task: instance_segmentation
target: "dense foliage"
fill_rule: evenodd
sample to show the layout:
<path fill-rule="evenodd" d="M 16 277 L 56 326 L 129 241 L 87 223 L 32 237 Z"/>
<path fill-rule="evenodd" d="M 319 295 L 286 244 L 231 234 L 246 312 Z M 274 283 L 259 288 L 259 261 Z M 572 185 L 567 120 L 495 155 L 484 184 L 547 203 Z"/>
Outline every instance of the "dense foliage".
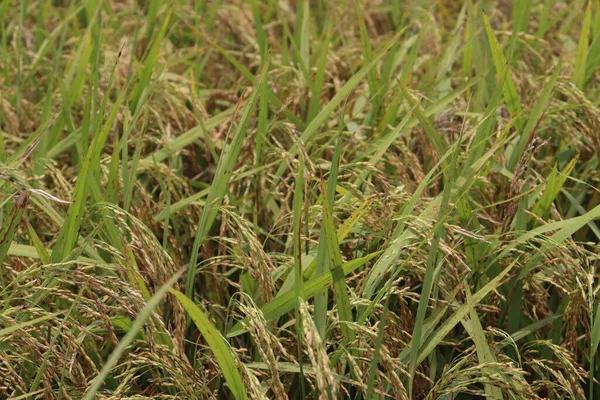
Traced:
<path fill-rule="evenodd" d="M 600 111 L 598 105 L 600 50 L 600 3 L 586 0 L 452 1 L 305 0 L 167 1 L 149 0 L 25 1 L 0 3 L 0 187 L 0 399 L 258 398 L 573 399 L 600 398 L 598 347 L 600 336 L 598 300 Z"/>

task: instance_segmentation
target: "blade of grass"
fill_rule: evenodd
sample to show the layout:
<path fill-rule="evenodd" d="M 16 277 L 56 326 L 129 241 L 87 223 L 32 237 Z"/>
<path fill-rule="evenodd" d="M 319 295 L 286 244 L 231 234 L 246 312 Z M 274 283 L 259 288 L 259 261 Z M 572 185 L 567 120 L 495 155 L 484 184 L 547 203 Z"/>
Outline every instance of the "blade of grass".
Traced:
<path fill-rule="evenodd" d="M 260 12 L 259 4 L 257 0 L 252 0 L 252 9 L 254 20 L 254 24 L 256 32 L 257 40 L 259 46 L 259 50 L 264 62 L 265 58 L 267 57 L 268 45 L 264 28 L 263 22 L 261 17 Z"/>
<path fill-rule="evenodd" d="M 383 276 L 391 267 L 398 257 L 405 245 L 416 235 L 412 231 L 404 231 L 406 224 L 405 220 L 400 220 L 392 235 L 392 241 L 372 269 L 366 283 L 363 296 L 371 299 L 376 291 Z M 456 202 L 460 201 L 462 197 L 469 189 L 473 183 L 475 176 L 485 164 L 495 155 L 503 140 L 498 140 L 496 144 L 478 160 L 465 170 L 454 184 Z M 411 259 L 418 249 L 422 247 L 437 228 L 435 225 L 433 230 L 405 260 L 402 265 L 398 266 L 393 270 L 383 289 L 379 290 L 377 294 L 370 304 L 362 313 L 358 320 L 360 324 L 366 320 L 397 278 L 407 261 Z M 460 146 L 461 141 L 458 139 L 432 169 L 421 183 L 409 201 L 398 215 L 407 216 L 416 205 L 420 194 L 429 183 L 433 174 L 440 166 L 453 152 L 454 146 Z M 433 218 L 435 210 L 439 207 L 441 196 L 437 196 L 418 217 L 428 220 Z M 437 219 L 436 225 L 444 224 L 444 219 Z M 510 128 L 510 123 L 502 135 L 506 134 Z"/>
<path fill-rule="evenodd" d="M 295 31 L 298 36 L 299 50 L 300 61 L 302 64 L 302 70 L 307 72 L 311 70 L 310 65 L 310 44 L 309 40 L 311 35 L 310 28 L 310 22 L 311 20 L 310 15 L 311 9 L 309 0 L 303 0 L 298 3 L 298 9 L 301 9 L 301 14 L 297 15 L 301 18 L 296 19 L 300 29 L 296 29 Z M 308 84 L 310 81 L 310 76 L 304 76 Z"/>
<path fill-rule="evenodd" d="M 531 135 L 535 134 L 535 132 L 551 98 L 552 93 L 560 75 L 562 62 L 561 64 L 560 60 L 548 82 L 548 83 L 541 92 L 540 96 L 532 109 L 532 111 L 526 124 L 522 131 L 517 144 L 511 155 L 507 168 L 513 172 L 520 158 L 524 152 L 527 145 L 530 140 Z"/>
<path fill-rule="evenodd" d="M 364 15 L 364 11 L 358 1 L 354 0 L 354 7 L 355 17 L 357 20 L 360 34 L 362 54 L 365 62 L 369 62 L 373 56 L 373 51 L 368 33 L 366 27 L 363 15 Z M 373 115 L 378 110 L 381 99 L 381 94 L 379 90 L 379 80 L 377 76 L 377 71 L 374 69 L 370 69 L 367 73 L 367 79 L 370 95 L 372 101 L 371 112 Z M 368 116 L 367 120 L 371 118 Z"/>
<path fill-rule="evenodd" d="M 23 162 L 27 159 L 36 148 L 46 135 L 57 119 L 58 115 L 56 116 L 46 124 L 40 127 L 37 132 L 29 136 L 16 152 L 11 156 L 7 162 L 7 166 L 10 168 L 17 168 L 21 166 Z"/>
<path fill-rule="evenodd" d="M 338 243 L 344 242 L 343 241 L 365 214 L 368 208 L 369 203 L 369 199 L 365 199 L 361 204 L 352 214 L 352 215 L 345 220 L 343 224 L 338 230 L 337 235 Z M 313 278 L 316 274 L 315 270 L 319 261 L 318 257 L 319 249 L 317 246 L 317 257 L 313 257 L 311 262 L 303 271 L 305 279 L 309 278 Z M 277 295 L 278 296 L 292 290 L 294 282 L 293 281 L 292 276 L 288 276 L 282 285 Z M 327 255 L 326 251 L 322 253 L 326 259 L 323 263 L 327 263 Z M 329 266 L 325 264 L 326 268 L 322 271 L 327 272 L 329 271 Z M 324 249 L 326 250 L 327 246 L 325 242 L 323 243 Z M 309 254 L 314 256 L 314 253 Z M 322 236 L 325 235 L 323 231 Z M 322 241 L 320 237 L 319 242 Z"/>
<path fill-rule="evenodd" d="M 51 320 L 64 313 L 63 311 L 55 313 L 49 314 L 36 318 L 30 320 L 25 322 L 14 324 L 6 328 L 0 329 L 0 337 L 12 334 L 24 328 L 37 325 L 43 322 Z"/>
<path fill-rule="evenodd" d="M 501 284 L 503 279 L 512 269 L 517 264 L 518 260 L 517 258 L 499 274 L 476 293 L 472 296 L 472 303 L 466 303 L 462 305 L 448 318 L 441 325 L 432 335 L 429 339 L 425 341 L 423 346 L 419 353 L 417 360 L 417 366 L 427 358 L 427 357 L 457 324 L 460 323 L 474 305 L 478 304 L 493 290 L 498 288 Z"/>
<path fill-rule="evenodd" d="M 568 199 L 579 215 L 583 215 L 587 212 L 583 206 L 581 206 L 580 202 L 563 187 L 560 192 Z M 597 224 L 592 221 L 591 220 L 588 224 L 589 229 L 593 232 L 597 239 L 600 240 L 600 229 Z"/>
<path fill-rule="evenodd" d="M 50 261 L 50 254 L 31 225 L 29 221 L 27 221 L 27 227 L 29 236 L 42 263 L 47 265 Z"/>
<path fill-rule="evenodd" d="M 332 18 L 328 18 L 324 37 L 320 42 L 319 49 L 319 57 L 317 61 L 315 77 L 311 86 L 312 93 L 311 94 L 306 121 L 310 123 L 319 112 L 321 105 L 321 95 L 323 87 L 326 68 L 327 57 L 329 53 L 330 45 L 332 37 L 333 25 Z"/>
<path fill-rule="evenodd" d="M 216 328 L 200 308 L 190 299 L 182 293 L 174 289 L 170 289 L 171 294 L 175 296 L 190 316 L 215 356 L 225 379 L 227 382 L 231 391 L 236 399 L 246 399 L 248 398 L 241 374 L 238 368 L 232 352 L 227 343 Z"/>
<path fill-rule="evenodd" d="M 468 283 L 464 285 L 467 302 L 465 303 L 469 308 L 469 319 L 465 318 L 462 322 L 465 327 L 470 326 L 468 330 L 472 339 L 475 344 L 479 364 L 488 364 L 495 363 L 496 359 L 489 346 L 482 326 L 476 311 L 471 292 Z M 490 384 L 484 384 L 486 398 L 503 400 L 502 390 L 497 386 Z M 497 373 L 499 371 L 493 371 Z"/>
<path fill-rule="evenodd" d="M 549 216 L 551 206 L 557 196 L 577 163 L 578 158 L 574 158 L 569 163 L 564 169 L 564 170 L 559 173 L 555 165 L 546 182 L 543 194 L 532 210 L 533 213 L 545 220 L 547 220 Z"/>
<path fill-rule="evenodd" d="M 328 181 L 326 197 L 323 200 L 327 199 L 327 207 L 331 210 L 333 209 L 335 192 L 337 184 L 337 180 L 341 150 L 341 131 L 343 124 L 340 123 L 340 130 L 337 138 Z M 325 290 L 315 295 L 314 312 L 314 323 L 321 338 L 326 338 L 328 297 L 328 291 Z M 329 256 L 328 243 L 327 244 L 328 237 L 325 225 L 323 224 L 320 234 L 316 260 L 316 277 L 331 269 Z M 338 239 L 336 234 L 336 240 Z"/>
<path fill-rule="evenodd" d="M 386 249 L 383 255 L 376 263 L 370 272 L 363 291 L 363 296 L 370 299 L 374 294 L 385 273 L 395 261 L 399 255 L 401 250 L 413 234 L 410 232 L 404 233 L 405 224 L 402 220 L 394 230 L 390 244 Z M 436 165 L 432 167 L 428 173 L 423 179 L 409 200 L 398 216 L 406 216 L 410 215 L 416 206 L 421 195 L 426 188 L 431 182 L 435 172 L 440 168 L 445 161 L 453 152 L 448 150 L 440 159 Z M 425 218 L 433 217 L 432 211 L 439 201 L 439 198 L 433 202 L 421 213 L 420 217 Z M 456 142 L 450 149 L 457 145 Z"/>
<path fill-rule="evenodd" d="M 580 90 L 584 90 L 589 43 L 592 21 L 592 7 L 593 1 L 588 1 L 581 29 L 581 33 L 579 39 L 578 47 L 573 75 L 573 81 Z"/>
<path fill-rule="evenodd" d="M 456 19 L 456 24 L 451 36 L 451 40 L 446 48 L 436 69 L 436 74 L 434 82 L 436 82 L 435 87 L 437 93 L 442 94 L 451 91 L 451 75 L 454 65 L 458 64 L 462 51 L 464 51 L 460 46 L 462 41 L 461 32 L 464 29 L 468 29 L 468 23 L 466 27 L 465 25 L 467 6 L 467 2 L 465 2 L 462 7 L 459 14 Z M 467 47 L 472 53 L 472 48 L 469 46 L 465 46 L 465 50 Z M 472 58 L 470 54 L 468 58 Z M 469 74 L 465 74 L 468 78 Z M 470 68 L 470 63 L 467 67 Z M 465 37 L 467 34 L 465 31 Z"/>
<path fill-rule="evenodd" d="M 142 141 L 147 127 L 148 119 L 148 111 L 143 112 L 142 122 L 136 143 L 133 159 L 128 163 L 128 151 L 127 140 L 128 130 L 124 130 L 123 136 L 124 136 L 122 153 L 121 172 L 123 180 L 123 209 L 129 212 L 133 196 L 137 174 L 144 170 L 142 169 L 140 164 L 140 160 L 142 145 Z M 153 157 L 147 161 L 154 163 L 155 166 L 158 161 Z M 135 126 L 134 122 L 131 122 L 128 128 Z"/>
<path fill-rule="evenodd" d="M 293 310 L 296 303 L 295 291 L 291 290 L 277 297 L 273 300 L 262 307 L 261 310 L 267 322 L 279 317 Z M 304 283 L 304 290 L 303 297 L 306 301 L 317 293 L 325 289 L 331 285 L 333 281 L 331 273 L 325 273 Z M 356 270 L 377 256 L 382 253 L 378 251 L 361 258 L 356 259 L 342 264 L 342 269 L 344 276 Z M 235 324 L 230 330 L 227 335 L 229 337 L 234 337 L 246 332 L 242 325 L 248 321 L 244 320 Z"/>
<path fill-rule="evenodd" d="M 409 103 L 413 109 L 430 142 L 433 144 L 440 153 L 440 154 L 444 154 L 447 150 L 448 146 L 443 138 L 435 128 L 429 119 L 425 116 L 424 111 L 417 101 L 410 94 L 402 83 L 398 81 L 398 86 Z"/>
<path fill-rule="evenodd" d="M 375 67 L 377 63 L 398 40 L 404 31 L 404 29 L 382 46 L 382 47 L 372 60 L 366 64 L 349 79 L 330 101 L 314 118 L 306 127 L 301 136 L 301 141 L 307 148 L 312 137 L 326 120 L 334 113 L 334 111 L 349 94 L 356 88 L 371 69 Z M 277 176 L 282 177 L 287 167 L 287 163 L 283 161 L 277 172 Z M 297 145 L 295 143 L 289 151 L 291 156 L 295 156 L 298 151 Z"/>
<path fill-rule="evenodd" d="M 553 226 L 557 227 L 560 226 L 559 230 L 548 238 L 541 247 L 540 251 L 530 259 L 521 272 L 520 277 L 521 278 L 525 277 L 533 268 L 544 265 L 541 261 L 543 254 L 549 254 L 551 250 L 557 247 L 572 236 L 576 232 L 591 221 L 600 219 L 600 204 L 582 216 L 572 218 L 558 223 L 545 225 L 544 227 Z M 529 232 L 535 232 L 535 229 Z"/>
<path fill-rule="evenodd" d="M 389 311 L 389 302 L 390 296 L 388 296 L 385 303 L 383 312 L 381 318 L 379 322 L 379 328 L 378 333 L 373 350 L 373 358 L 371 361 L 371 365 L 369 373 L 369 377 L 366 394 L 366 399 L 373 399 L 373 394 L 375 379 L 378 370 L 379 356 L 381 350 L 385 328 L 387 320 L 387 315 Z"/>
<path fill-rule="evenodd" d="M 413 388 L 413 378 L 415 375 L 423 326 L 435 275 L 435 268 L 440 261 L 439 246 L 440 242 L 445 235 L 445 228 L 443 223 L 438 223 L 434 231 L 434 235 L 430 246 L 425 275 L 421 291 L 413 333 L 411 341 L 411 355 L 409 367 L 409 397 L 412 398 Z M 456 166 L 456 161 L 460 147 L 456 146 L 456 150 L 452 152 L 451 170 L 445 174 L 447 179 L 444 188 L 439 208 L 438 221 L 444 221 L 449 206 L 449 202 L 454 200 L 451 196 L 451 185 L 448 183 L 454 181 L 454 177 Z M 459 138 L 458 142 L 462 142 Z"/>
<path fill-rule="evenodd" d="M 161 2 L 156 0 L 151 0 L 148 4 L 147 8 L 146 19 L 146 34 L 145 36 L 147 41 L 150 42 L 152 38 L 153 31 L 157 24 L 156 22 Z"/>
<path fill-rule="evenodd" d="M 258 115 L 257 130 L 255 142 L 255 148 L 254 165 L 256 172 L 256 176 L 254 181 L 255 189 L 255 193 L 253 215 L 254 232 L 259 232 L 259 217 L 261 210 L 262 203 L 261 200 L 263 197 L 261 188 L 262 172 L 262 168 L 265 164 L 265 148 L 268 142 L 267 138 L 269 121 L 268 120 L 269 112 L 268 93 L 269 89 L 268 85 L 261 85 L 262 91 L 260 95 L 260 99 Z M 266 55 L 262 57 L 265 60 Z"/>
<path fill-rule="evenodd" d="M 532 0 L 522 0 L 517 2 L 513 6 L 513 22 L 511 40 L 515 42 L 514 49 L 511 59 L 512 64 L 515 65 L 519 57 L 520 46 L 522 47 L 518 41 L 521 32 L 527 33 L 532 5 Z M 511 48 L 513 48 L 513 46 L 511 42 Z"/>
<path fill-rule="evenodd" d="M 185 269 L 181 269 L 176 273 L 163 285 L 159 289 L 146 304 L 132 325 L 130 330 L 120 341 L 104 364 L 97 377 L 93 380 L 91 385 L 85 393 L 83 400 L 93 400 L 107 377 L 109 376 L 110 372 L 130 344 L 131 344 L 148 320 L 153 312 L 165 295 L 183 274 Z"/>
<path fill-rule="evenodd" d="M 521 103 L 511 74 L 510 73 L 510 68 L 498 41 L 493 31 L 487 16 L 483 12 L 482 17 L 489 45 L 496 71 L 498 77 L 503 77 L 503 81 L 501 83 L 504 93 L 504 97 L 509 113 L 515 120 L 514 124 L 518 131 L 522 130 L 524 125 L 522 113 Z"/>
<path fill-rule="evenodd" d="M 219 159 L 216 172 L 206 201 L 198 225 L 192 249 L 186 283 L 186 296 L 193 300 L 194 296 L 194 284 L 197 267 L 198 252 L 215 220 L 229 183 L 242 146 L 243 141 L 248 129 L 251 117 L 252 117 L 262 85 L 267 85 L 267 75 L 269 67 L 269 60 L 267 59 L 264 65 L 256 86 L 245 107 L 235 132 L 230 143 L 224 150 Z"/>
<path fill-rule="evenodd" d="M 117 99 L 111 109 L 110 114 L 107 119 L 99 134 L 95 136 L 89 148 L 75 187 L 75 192 L 73 198 L 73 202 L 70 206 L 65 223 L 62 227 L 55 245 L 52 257 L 52 262 L 60 262 L 69 254 L 74 247 L 82 220 L 90 184 L 88 180 L 90 172 L 93 168 L 99 168 L 99 158 L 108 135 L 116 118 L 122 100 L 124 96 L 124 91 L 121 91 Z"/>
<path fill-rule="evenodd" d="M 335 294 L 335 299 L 338 310 L 342 333 L 345 337 L 342 345 L 345 347 L 356 339 L 356 335 L 354 331 L 348 323 L 353 322 L 352 312 L 347 288 L 345 278 L 345 274 L 342 268 L 342 260 L 338 241 L 333 220 L 332 212 L 326 191 L 324 191 L 323 202 L 323 223 L 325 232 L 330 271 L 332 277 Z"/>
<path fill-rule="evenodd" d="M 203 33 L 198 31 L 194 28 L 191 28 L 196 32 L 208 43 L 226 58 L 232 65 L 238 69 L 243 76 L 250 81 L 250 84 L 257 85 L 256 78 L 251 72 L 225 49 Z M 306 125 L 294 114 L 285 108 L 284 105 L 277 95 L 269 87 L 268 92 L 268 100 L 276 110 L 281 110 L 287 119 L 288 119 L 298 127 L 298 129 L 302 129 Z"/>
<path fill-rule="evenodd" d="M 294 194 L 293 221 L 293 248 L 295 271 L 296 327 L 296 331 L 298 343 L 298 360 L 302 360 L 302 345 L 303 339 L 302 317 L 300 309 L 303 299 L 304 290 L 303 286 L 302 255 L 302 217 L 305 199 L 304 190 L 304 165 L 303 154 L 301 153 L 299 159 L 299 163 Z M 301 394 L 302 398 L 306 398 L 305 379 L 301 363 L 300 368 Z"/>
<path fill-rule="evenodd" d="M 82 224 L 84 211 L 90 189 L 90 185 L 89 178 L 91 169 L 100 169 L 100 156 L 109 132 L 112 128 L 125 93 L 125 90 L 121 90 L 117 98 L 111 108 L 110 113 L 99 133 L 94 138 L 88 150 L 75 186 L 75 192 L 73 196 L 73 202 L 70 204 L 66 219 L 62 225 L 51 255 L 51 262 L 56 263 L 61 262 L 69 256 L 77 243 L 78 239 L 79 230 Z M 38 291 L 33 295 L 32 302 L 37 305 L 48 295 L 48 291 Z M 112 86 L 113 80 L 119 60 L 118 56 L 112 70 L 108 85 L 109 91 Z M 48 278 L 41 284 L 45 287 L 54 287 L 57 283 L 56 278 Z M 104 108 L 108 96 L 106 96 L 102 106 L 102 111 Z M 89 246 L 83 245 L 84 249 Z"/>
<path fill-rule="evenodd" d="M 154 40 L 150 50 L 141 65 L 143 66 L 141 73 L 140 73 L 138 82 L 134 87 L 129 98 L 130 111 L 134 114 L 136 114 L 137 108 L 141 105 L 140 101 L 144 98 L 151 76 L 159 56 L 159 51 L 164 38 L 165 38 L 171 17 L 172 12 L 172 8 L 169 7 L 166 15 L 159 31 Z"/>

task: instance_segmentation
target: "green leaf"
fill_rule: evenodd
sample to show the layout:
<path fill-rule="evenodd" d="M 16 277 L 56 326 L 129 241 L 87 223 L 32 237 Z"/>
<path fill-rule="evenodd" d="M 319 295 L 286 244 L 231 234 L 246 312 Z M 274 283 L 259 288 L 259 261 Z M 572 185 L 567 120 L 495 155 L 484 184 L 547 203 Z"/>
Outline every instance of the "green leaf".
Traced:
<path fill-rule="evenodd" d="M 212 39 L 201 32 L 197 33 L 220 53 L 235 67 L 239 70 L 241 74 L 253 84 L 258 87 L 258 83 L 256 81 L 256 77 L 242 64 L 225 49 L 212 40 Z M 288 119 L 300 129 L 304 127 L 304 124 L 298 117 L 288 110 L 284 108 L 284 105 L 280 99 L 273 92 L 269 87 L 268 92 L 268 99 L 277 110 L 281 110 L 287 119 Z"/>
<path fill-rule="evenodd" d="M 0 329 L 0 337 L 12 334 L 24 328 L 36 325 L 43 322 L 54 319 L 55 317 L 64 313 L 64 311 L 46 315 L 41 317 L 35 318 L 31 320 L 19 323 L 14 324 L 6 328 Z"/>
<path fill-rule="evenodd" d="M 550 251 L 559 246 L 566 240 L 570 238 L 576 232 L 591 221 L 593 221 L 600 218 L 600 204 L 584 215 L 555 223 L 548 224 L 530 231 L 523 236 L 540 232 L 546 232 L 552 229 L 552 227 L 559 230 L 548 238 L 541 247 L 540 251 L 533 256 L 526 265 L 521 272 L 520 277 L 521 278 L 525 277 L 531 270 L 541 264 L 540 260 L 541 260 L 543 254 L 548 254 Z"/>
<path fill-rule="evenodd" d="M 476 311 L 471 292 L 467 283 L 465 286 L 465 290 L 467 302 L 466 303 L 469 308 L 469 318 L 465 318 L 462 322 L 475 344 L 479 364 L 489 364 L 494 363 L 497 361 L 489 346 L 482 326 Z M 486 398 L 489 398 L 502 400 L 503 398 L 501 389 L 499 387 L 489 384 L 484 385 L 486 396 Z"/>
<path fill-rule="evenodd" d="M 513 171 L 517 164 L 531 138 L 534 134 L 547 107 L 551 98 L 552 92 L 560 75 L 562 63 L 559 62 L 549 80 L 548 84 L 545 86 L 533 108 L 528 120 L 520 135 L 516 148 L 512 152 L 507 168 L 511 171 Z"/>
<path fill-rule="evenodd" d="M 28 233 L 38 255 L 40 259 L 43 264 L 48 264 L 50 261 L 50 254 L 43 244 L 39 238 L 37 234 L 29 222 L 28 220 L 27 225 Z"/>
<path fill-rule="evenodd" d="M 436 148 L 442 155 L 447 151 L 448 145 L 440 134 L 435 128 L 429 119 L 425 115 L 424 111 L 418 103 L 406 89 L 400 81 L 398 85 L 404 96 L 408 101 L 415 113 L 429 140 Z"/>
<path fill-rule="evenodd" d="M 516 265 L 518 260 L 514 260 L 511 264 L 475 294 L 472 298 L 472 302 L 463 304 L 448 318 L 446 318 L 444 322 L 424 344 L 422 348 L 420 349 L 417 361 L 417 367 L 447 335 L 469 312 L 472 307 L 480 302 L 493 290 L 497 288 L 502 284 L 502 280 L 512 269 Z"/>
<path fill-rule="evenodd" d="M 235 132 L 231 141 L 223 151 L 219 159 L 216 172 L 198 224 L 191 255 L 187 277 L 186 288 L 186 296 L 192 299 L 194 298 L 194 284 L 197 267 L 198 252 L 214 222 L 230 181 L 236 163 L 254 111 L 262 86 L 267 84 L 267 75 L 269 67 L 269 60 L 267 59 L 264 64 L 259 78 L 257 84 L 244 109 Z"/>
<path fill-rule="evenodd" d="M 61 229 L 52 255 L 52 262 L 62 262 L 74 248 L 82 221 L 90 186 L 89 178 L 92 171 L 100 169 L 100 156 L 109 133 L 112 128 L 124 96 L 124 90 L 121 90 L 120 94 L 112 106 L 110 113 L 101 130 L 94 138 L 88 149 L 86 156 L 78 175 L 79 177 L 75 186 L 73 198 L 73 203 L 70 205 L 66 220 Z M 115 72 L 118 60 L 118 58 L 114 65 L 109 86 L 110 88 Z"/>
<path fill-rule="evenodd" d="M 454 201 L 454 196 L 451 196 L 452 185 L 448 183 L 453 181 L 454 171 L 452 170 L 446 174 L 448 178 L 442 194 L 437 220 L 439 221 L 434 228 L 434 235 L 430 246 L 425 275 L 421 291 L 413 333 L 411 341 L 411 355 L 409 367 L 409 373 L 411 378 L 409 380 L 409 397 L 412 397 L 413 383 L 417 365 L 417 360 L 425 317 L 429 302 L 430 295 L 433 287 L 433 283 L 435 276 L 435 272 L 439 263 L 443 262 L 439 249 L 440 242 L 445 235 L 445 226 L 442 222 L 446 219 L 450 201 Z M 456 167 L 456 160 L 460 146 L 455 146 L 455 150 L 451 152 L 452 154 L 452 160 L 450 168 Z"/>
<path fill-rule="evenodd" d="M 356 337 L 354 330 L 346 322 L 353 322 L 348 291 L 345 280 L 345 274 L 342 268 L 342 261 L 331 209 L 326 191 L 324 192 L 323 201 L 323 223 L 325 232 L 327 247 L 327 252 L 329 259 L 329 265 L 335 291 L 335 299 L 338 310 L 342 333 L 345 337 L 344 343 L 349 343 L 354 341 Z"/>
<path fill-rule="evenodd" d="M 560 192 L 564 184 L 577 163 L 578 158 L 573 158 L 562 172 L 558 172 L 557 167 L 555 166 L 546 181 L 544 192 L 540 199 L 533 208 L 532 212 L 546 221 L 549 216 L 551 206 L 559 192 Z"/>
<path fill-rule="evenodd" d="M 132 114 L 136 114 L 137 109 L 139 106 L 141 101 L 145 95 L 153 71 L 159 56 L 159 51 L 166 33 L 168 25 L 169 24 L 173 8 L 169 7 L 161 28 L 154 40 L 150 50 L 141 65 L 143 66 L 137 83 L 132 90 L 129 100 L 130 110 Z"/>
<path fill-rule="evenodd" d="M 177 290 L 171 289 L 170 291 L 179 301 L 190 316 L 206 341 L 216 358 L 222 373 L 236 399 L 246 399 L 248 398 L 242 377 L 232 354 L 235 354 L 229 347 L 225 340 L 203 312 L 193 301 Z"/>
<path fill-rule="evenodd" d="M 504 97 L 509 113 L 515 120 L 515 125 L 518 131 L 521 131 L 524 125 L 523 119 L 521 115 L 522 111 L 520 100 L 514 82 L 510 73 L 510 68 L 501 49 L 499 42 L 494 34 L 488 18 L 485 14 L 482 14 L 484 24 L 488 40 L 488 42 L 497 74 L 502 80 L 499 84 L 503 86 Z"/>
<path fill-rule="evenodd" d="M 326 120 L 331 117 L 335 110 L 342 102 L 360 83 L 370 70 L 376 66 L 379 61 L 396 42 L 398 41 L 404 30 L 398 33 L 384 45 L 371 61 L 366 64 L 349 79 L 330 101 L 314 118 L 304 130 L 301 136 L 301 141 L 307 148 L 312 137 Z M 277 176 L 281 177 L 287 168 L 287 164 L 284 160 L 277 172 Z M 289 151 L 291 156 L 295 156 L 299 150 L 295 143 Z"/>
<path fill-rule="evenodd" d="M 293 310 L 296 304 L 295 290 L 291 290 L 277 297 L 273 300 L 265 305 L 261 309 L 267 322 L 279 317 Z M 303 299 L 308 300 L 317 293 L 327 288 L 332 284 L 333 280 L 331 273 L 327 272 L 304 283 L 304 288 Z M 342 265 L 342 269 L 344 276 L 356 270 L 372 259 L 378 256 L 382 252 L 378 251 L 370 254 L 364 257 L 347 262 Z M 233 337 L 245 333 L 243 326 L 246 320 L 239 322 L 228 332 L 227 337 Z"/>
<path fill-rule="evenodd" d="M 588 1 L 580 33 L 578 48 L 575 63 L 575 67 L 573 75 L 573 81 L 580 90 L 584 90 L 589 43 L 589 39 L 591 30 L 592 12 L 592 7 L 593 1 Z"/>
<path fill-rule="evenodd" d="M 295 269 L 294 267 L 295 285 L 295 295 L 296 303 L 295 307 L 296 317 L 296 333 L 298 341 L 298 359 L 302 359 L 303 349 L 302 351 L 303 333 L 303 316 L 301 310 L 301 306 L 303 302 L 303 295 L 304 291 L 303 286 L 302 255 L 302 218 L 305 198 L 304 191 L 304 163 L 303 154 L 301 153 L 299 159 L 299 163 L 294 193 L 293 212 L 293 250 Z M 300 368 L 301 392 L 305 398 L 305 385 L 302 364 Z M 308 222 L 304 221 L 305 225 Z"/>
<path fill-rule="evenodd" d="M 333 157 L 326 191 L 323 198 L 323 204 L 327 206 L 331 214 L 334 204 L 334 199 L 336 191 L 340 158 L 341 154 L 341 131 L 343 124 L 340 124 L 340 128 L 336 141 L 336 145 Z M 314 314 L 314 320 L 316 328 L 321 338 L 326 339 L 328 298 L 328 290 L 325 290 L 315 295 Z M 330 263 L 328 245 L 328 237 L 325 224 L 323 224 L 320 231 L 319 243 L 317 250 L 317 256 L 315 260 L 316 275 L 320 275 L 332 267 Z M 338 242 L 344 238 L 338 239 L 339 235 L 336 233 L 335 238 Z"/>
<path fill-rule="evenodd" d="M 353 212 L 351 216 L 347 218 L 337 232 L 337 237 L 338 243 L 342 242 L 362 218 L 367 210 L 370 203 L 368 199 L 363 201 L 359 207 Z M 317 257 L 314 257 L 314 253 L 310 254 L 309 257 L 313 257 L 312 261 L 307 267 L 303 268 L 303 274 L 305 278 L 311 278 L 315 276 L 317 264 L 320 262 L 318 255 L 319 251 L 317 247 Z M 279 290 L 277 296 L 287 292 L 292 289 L 294 284 L 293 275 L 289 274 Z M 325 267 L 322 271 L 329 271 L 327 260 L 323 262 Z M 327 245 L 323 234 L 323 245 L 326 251 Z M 327 258 L 327 251 L 322 252 L 323 256 Z M 319 243 L 322 242 L 320 238 Z"/>

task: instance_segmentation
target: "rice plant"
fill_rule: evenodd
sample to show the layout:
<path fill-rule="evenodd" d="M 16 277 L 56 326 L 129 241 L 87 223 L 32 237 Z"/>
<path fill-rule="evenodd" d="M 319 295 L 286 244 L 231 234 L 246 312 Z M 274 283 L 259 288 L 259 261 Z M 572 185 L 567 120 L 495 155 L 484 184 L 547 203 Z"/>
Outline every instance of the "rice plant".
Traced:
<path fill-rule="evenodd" d="M 0 399 L 17 399 L 479 399 L 600 399 L 599 311 L 600 127 L 600 4 L 588 0 L 458 1 L 298 0 L 128 1 L 106 0 L 64 1 L 0 1 Z"/>

